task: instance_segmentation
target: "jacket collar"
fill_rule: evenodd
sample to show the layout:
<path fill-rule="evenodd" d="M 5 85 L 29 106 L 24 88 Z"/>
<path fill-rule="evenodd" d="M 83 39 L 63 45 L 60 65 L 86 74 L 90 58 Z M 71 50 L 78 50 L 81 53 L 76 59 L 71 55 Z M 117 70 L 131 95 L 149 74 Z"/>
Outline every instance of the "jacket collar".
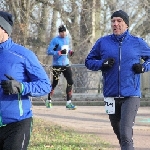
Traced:
<path fill-rule="evenodd" d="M 6 50 L 10 49 L 13 43 L 14 43 L 10 37 L 9 39 L 2 43 L 0 43 L 0 50 Z"/>
<path fill-rule="evenodd" d="M 126 39 L 127 39 L 130 34 L 128 30 L 128 28 L 124 33 L 120 35 L 116 35 L 112 34 L 112 38 L 116 41 L 121 42 Z"/>

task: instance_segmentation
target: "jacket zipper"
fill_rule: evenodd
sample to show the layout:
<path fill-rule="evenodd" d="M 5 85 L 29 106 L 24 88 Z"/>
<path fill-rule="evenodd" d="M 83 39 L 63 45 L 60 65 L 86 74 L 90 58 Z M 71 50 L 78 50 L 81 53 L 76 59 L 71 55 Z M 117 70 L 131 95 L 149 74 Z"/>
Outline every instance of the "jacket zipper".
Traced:
<path fill-rule="evenodd" d="M 121 51 L 122 41 L 119 41 L 119 66 L 118 79 L 118 91 L 119 97 L 121 97 L 120 94 L 120 80 L 121 82 L 120 77 L 120 72 L 121 66 L 120 68 L 121 56 Z"/>

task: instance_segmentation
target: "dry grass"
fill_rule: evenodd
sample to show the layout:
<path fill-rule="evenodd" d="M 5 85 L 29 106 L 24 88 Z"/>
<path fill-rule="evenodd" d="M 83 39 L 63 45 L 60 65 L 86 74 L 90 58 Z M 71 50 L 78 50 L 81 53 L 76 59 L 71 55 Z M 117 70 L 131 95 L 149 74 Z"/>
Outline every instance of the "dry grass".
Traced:
<path fill-rule="evenodd" d="M 40 119 L 34 118 L 33 130 L 31 135 L 30 146 L 29 144 L 28 150 L 105 150 L 111 146 L 107 143 L 101 140 L 98 136 L 90 134 L 85 134 L 79 133 L 75 131 L 72 129 L 66 129 L 60 126 L 54 124 L 50 122 L 45 122 L 44 120 Z"/>

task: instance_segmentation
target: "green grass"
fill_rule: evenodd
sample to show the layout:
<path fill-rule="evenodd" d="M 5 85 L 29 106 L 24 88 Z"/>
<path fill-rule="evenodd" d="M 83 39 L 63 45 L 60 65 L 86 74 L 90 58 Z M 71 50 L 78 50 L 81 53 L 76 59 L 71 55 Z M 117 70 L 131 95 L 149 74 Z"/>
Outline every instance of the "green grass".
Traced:
<path fill-rule="evenodd" d="M 98 136 L 86 133 L 80 133 L 71 129 L 67 129 L 63 127 L 59 126 L 47 121 L 47 122 L 41 119 L 34 118 L 33 127 L 30 143 L 28 149 L 29 150 L 107 150 L 107 148 L 110 148 L 110 145 L 107 143 L 101 140 Z"/>

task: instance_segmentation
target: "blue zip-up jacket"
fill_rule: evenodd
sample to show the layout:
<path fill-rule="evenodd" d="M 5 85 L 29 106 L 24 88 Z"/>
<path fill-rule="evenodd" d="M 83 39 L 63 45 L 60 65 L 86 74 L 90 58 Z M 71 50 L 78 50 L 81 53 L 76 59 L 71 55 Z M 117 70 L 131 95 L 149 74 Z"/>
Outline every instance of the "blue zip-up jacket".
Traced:
<path fill-rule="evenodd" d="M 97 71 L 102 69 L 102 65 L 105 59 L 110 58 L 114 58 L 115 62 L 112 68 L 111 68 L 106 71 L 102 71 L 103 79 L 103 93 L 104 97 L 125 97 L 136 96 L 141 97 L 140 84 L 140 74 L 135 74 L 135 73 L 132 69 L 133 64 L 138 63 L 140 63 L 141 58 L 145 59 L 143 65 L 145 73 L 146 72 L 150 70 L 150 47 L 145 43 L 143 39 L 133 36 L 127 31 L 122 42 L 121 41 L 120 43 L 114 34 L 106 36 L 103 37 L 97 40 L 97 41 L 90 52 L 85 60 L 85 65 L 88 69 L 93 71 Z"/>
<path fill-rule="evenodd" d="M 13 42 L 11 38 L 8 39 L 8 40 L 0 44 L 0 81 L 3 80 L 9 80 L 3 75 L 6 74 L 12 77 L 19 82 L 23 84 L 23 89 L 22 93 L 19 99 L 19 95 L 15 94 L 9 95 L 5 95 L 3 94 L 3 90 L 0 86 L 0 126 L 3 126 L 13 122 L 17 122 L 22 120 L 28 118 L 32 117 L 31 102 L 29 98 L 29 96 L 40 96 L 48 94 L 51 90 L 51 86 L 50 81 L 44 69 L 39 62 L 36 56 L 32 51 L 27 49 L 24 47 Z"/>
<path fill-rule="evenodd" d="M 64 66 L 69 65 L 69 60 L 68 55 L 59 55 L 59 51 L 60 51 L 62 46 L 64 45 L 68 45 L 69 48 L 69 45 L 70 41 L 68 37 L 69 36 L 67 36 L 63 38 L 59 36 L 56 36 L 56 37 L 52 39 L 48 47 L 47 52 L 48 55 L 53 55 L 53 66 Z M 54 48 L 58 43 L 58 46 L 56 50 L 54 50 Z M 68 53 L 71 51 L 70 48 L 69 49 Z"/>

